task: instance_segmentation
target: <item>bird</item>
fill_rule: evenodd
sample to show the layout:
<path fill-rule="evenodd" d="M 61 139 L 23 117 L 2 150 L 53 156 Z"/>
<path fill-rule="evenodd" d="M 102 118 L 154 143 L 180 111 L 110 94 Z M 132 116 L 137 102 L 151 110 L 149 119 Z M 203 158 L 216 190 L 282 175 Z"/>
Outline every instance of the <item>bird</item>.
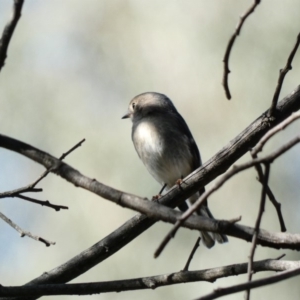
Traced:
<path fill-rule="evenodd" d="M 131 118 L 132 124 L 132 139 L 136 152 L 148 171 L 154 178 L 158 182 L 163 186 L 161 193 L 164 188 L 169 189 L 177 183 L 202 165 L 200 152 L 187 124 L 175 107 L 173 103 L 166 95 L 155 92 L 148 92 L 137 95 L 130 101 L 127 113 L 121 119 Z M 220 243 L 224 243 L 228 241 L 227 236 L 222 234 L 200 231 L 203 242 L 207 248 L 213 247 L 216 239 Z M 205 202 L 199 209 L 197 213 L 202 216 L 213 218 L 213 216 Z M 205 190 L 203 186 L 202 188 L 188 199 L 189 203 L 194 203 L 201 195 Z M 180 210 L 185 211 L 188 207 L 185 202 L 179 206 Z"/>

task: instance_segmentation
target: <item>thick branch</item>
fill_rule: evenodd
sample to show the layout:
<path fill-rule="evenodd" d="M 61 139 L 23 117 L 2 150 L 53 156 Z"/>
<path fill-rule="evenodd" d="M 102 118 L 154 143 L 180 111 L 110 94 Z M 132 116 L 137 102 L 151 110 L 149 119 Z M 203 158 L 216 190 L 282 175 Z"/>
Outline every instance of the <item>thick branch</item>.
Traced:
<path fill-rule="evenodd" d="M 159 287 L 190 282 L 204 281 L 213 282 L 221 278 L 243 274 L 247 273 L 247 263 L 242 264 L 237 264 L 197 271 L 182 271 L 174 273 L 154 276 L 141 278 L 103 282 L 69 284 L 55 284 L 8 287 L 0 286 L 0 296 L 12 297 L 17 296 L 33 296 L 38 297 L 44 295 L 86 295 L 113 292 L 149 289 L 154 289 Z M 253 272 L 272 271 L 283 271 L 293 269 L 299 267 L 300 263 L 295 261 L 264 260 L 260 261 L 254 262 L 253 267 Z"/>

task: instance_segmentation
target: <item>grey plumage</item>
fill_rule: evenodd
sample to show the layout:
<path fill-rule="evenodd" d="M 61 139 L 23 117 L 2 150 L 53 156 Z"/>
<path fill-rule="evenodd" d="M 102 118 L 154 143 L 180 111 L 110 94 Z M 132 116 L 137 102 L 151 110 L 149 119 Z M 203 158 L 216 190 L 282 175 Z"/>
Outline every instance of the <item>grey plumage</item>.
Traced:
<path fill-rule="evenodd" d="M 123 118 L 131 118 L 133 124 L 132 129 L 132 139 L 137 153 L 149 172 L 160 184 L 165 185 L 169 189 L 175 184 L 177 180 L 185 177 L 202 165 L 198 148 L 186 123 L 182 117 L 178 112 L 170 99 L 166 96 L 162 94 L 151 92 L 147 92 L 139 95 L 132 99 L 129 105 L 128 113 Z M 204 244 L 209 248 L 213 247 L 215 238 L 220 243 L 227 242 L 227 237 L 224 235 L 201 232 Z M 207 206 L 203 205 L 198 212 L 201 215 L 212 218 L 213 217 Z M 189 199 L 191 203 L 195 202 L 204 190 L 203 188 Z M 184 204 L 179 208 L 184 209 Z"/>

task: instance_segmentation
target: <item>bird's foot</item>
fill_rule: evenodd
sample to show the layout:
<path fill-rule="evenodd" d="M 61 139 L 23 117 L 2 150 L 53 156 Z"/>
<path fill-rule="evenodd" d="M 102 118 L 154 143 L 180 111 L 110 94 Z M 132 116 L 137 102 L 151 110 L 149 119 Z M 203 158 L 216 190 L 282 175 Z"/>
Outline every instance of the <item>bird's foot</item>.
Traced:
<path fill-rule="evenodd" d="M 163 195 L 159 194 L 157 195 L 156 195 L 152 197 L 152 201 L 157 202 L 158 202 L 158 201 L 161 197 Z"/>

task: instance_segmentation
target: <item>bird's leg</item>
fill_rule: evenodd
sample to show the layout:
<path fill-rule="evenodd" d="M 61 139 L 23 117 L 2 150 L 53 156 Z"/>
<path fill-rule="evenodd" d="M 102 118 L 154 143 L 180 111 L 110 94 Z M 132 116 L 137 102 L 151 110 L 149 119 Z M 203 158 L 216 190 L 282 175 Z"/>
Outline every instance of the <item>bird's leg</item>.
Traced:
<path fill-rule="evenodd" d="M 183 180 L 184 177 L 182 175 L 181 178 L 176 181 L 175 183 L 179 188 L 180 190 L 181 188 L 181 186 L 183 183 L 186 184 Z"/>
<path fill-rule="evenodd" d="M 159 194 L 155 196 L 152 197 L 152 201 L 156 201 L 160 198 L 162 193 L 166 187 L 168 185 L 166 184 L 165 183 L 159 192 Z"/>
<path fill-rule="evenodd" d="M 168 185 L 165 183 L 161 189 L 159 193 L 160 196 L 166 187 Z"/>

